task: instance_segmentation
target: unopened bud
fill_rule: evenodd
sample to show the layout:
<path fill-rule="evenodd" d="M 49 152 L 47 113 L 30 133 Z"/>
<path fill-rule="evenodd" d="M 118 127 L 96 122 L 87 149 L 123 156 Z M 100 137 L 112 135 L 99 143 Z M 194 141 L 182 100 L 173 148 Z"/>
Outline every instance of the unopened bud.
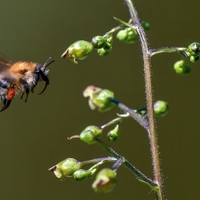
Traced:
<path fill-rule="evenodd" d="M 90 172 L 88 170 L 80 169 L 76 171 L 75 171 L 73 175 L 74 179 L 78 180 L 76 181 L 81 181 L 85 180 L 90 177 Z"/>
<path fill-rule="evenodd" d="M 188 57 L 193 56 L 198 56 L 200 53 L 200 43 L 196 42 L 191 43 L 188 47 L 186 53 L 190 56 Z"/>
<path fill-rule="evenodd" d="M 64 160 L 58 163 L 58 164 L 51 168 L 49 170 L 53 172 L 57 178 L 62 179 L 60 180 L 65 180 L 66 177 L 72 177 L 74 172 L 80 168 L 81 167 L 81 163 L 76 160 L 77 159 L 72 158 L 68 158 Z"/>
<path fill-rule="evenodd" d="M 164 101 L 159 100 L 155 102 L 154 105 L 154 112 L 155 116 L 160 117 L 162 117 L 166 115 L 168 111 L 168 103 Z"/>
<path fill-rule="evenodd" d="M 88 144 L 92 144 L 96 142 L 96 139 L 101 137 L 102 131 L 102 129 L 96 126 L 92 126 L 92 125 L 87 127 L 81 132 L 80 137 L 80 139 L 83 141 Z"/>
<path fill-rule="evenodd" d="M 193 63 L 197 62 L 199 60 L 199 56 L 190 56 L 190 61 Z"/>
<path fill-rule="evenodd" d="M 76 64 L 78 63 L 77 60 L 78 58 L 78 60 L 82 60 L 86 58 L 92 51 L 93 49 L 93 45 L 89 42 L 84 40 L 81 40 L 77 41 L 70 45 L 67 49 L 61 56 L 61 58 L 65 58 L 66 57 L 70 59 L 70 60 Z"/>
<path fill-rule="evenodd" d="M 96 48 L 98 49 L 101 48 L 105 45 L 106 41 L 106 39 L 104 37 L 100 36 L 94 36 L 96 37 L 92 38 L 92 43 L 95 49 Z"/>
<path fill-rule="evenodd" d="M 101 170 L 97 175 L 95 181 L 92 185 L 93 190 L 96 192 L 101 192 L 105 193 L 110 192 L 114 189 L 115 186 L 117 181 L 116 180 L 116 175 L 117 175 L 115 170 L 112 170 L 108 168 L 105 168 Z"/>
<path fill-rule="evenodd" d="M 191 69 L 186 60 L 181 60 L 177 61 L 174 65 L 174 69 L 177 74 L 186 75 L 184 74 L 189 74 L 191 71 Z"/>
<path fill-rule="evenodd" d="M 117 124 L 113 130 L 109 131 L 109 134 L 108 132 L 107 136 L 110 141 L 116 141 L 118 139 L 119 135 L 119 124 Z"/>
<path fill-rule="evenodd" d="M 138 39 L 138 35 L 136 31 L 137 30 L 133 30 L 135 29 L 128 27 L 130 28 L 123 29 L 125 30 L 120 30 L 117 34 L 116 36 L 118 40 L 122 41 L 129 44 L 136 42 Z"/>
<path fill-rule="evenodd" d="M 147 31 L 150 29 L 150 25 L 149 22 L 145 21 L 141 21 L 141 24 L 144 30 Z"/>

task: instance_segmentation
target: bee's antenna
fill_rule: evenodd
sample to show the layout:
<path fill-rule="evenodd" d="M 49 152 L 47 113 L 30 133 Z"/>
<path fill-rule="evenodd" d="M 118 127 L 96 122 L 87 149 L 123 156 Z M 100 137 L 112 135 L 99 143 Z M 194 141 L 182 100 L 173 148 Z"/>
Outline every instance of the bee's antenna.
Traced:
<path fill-rule="evenodd" d="M 43 66 L 44 68 L 44 72 L 46 68 L 46 67 L 53 63 L 55 60 L 50 61 L 51 59 L 51 57 L 49 57 L 46 61 Z"/>

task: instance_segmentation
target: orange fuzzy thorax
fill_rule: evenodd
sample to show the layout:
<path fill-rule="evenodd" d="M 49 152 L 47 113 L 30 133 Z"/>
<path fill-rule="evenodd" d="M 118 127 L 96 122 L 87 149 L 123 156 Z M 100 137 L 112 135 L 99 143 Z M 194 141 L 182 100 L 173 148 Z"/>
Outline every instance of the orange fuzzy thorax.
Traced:
<path fill-rule="evenodd" d="M 20 61 L 18 62 L 13 64 L 10 69 L 9 71 L 12 73 L 16 74 L 20 74 L 22 75 L 26 73 L 27 71 L 31 72 L 35 72 L 37 64 L 32 62 L 24 62 Z"/>

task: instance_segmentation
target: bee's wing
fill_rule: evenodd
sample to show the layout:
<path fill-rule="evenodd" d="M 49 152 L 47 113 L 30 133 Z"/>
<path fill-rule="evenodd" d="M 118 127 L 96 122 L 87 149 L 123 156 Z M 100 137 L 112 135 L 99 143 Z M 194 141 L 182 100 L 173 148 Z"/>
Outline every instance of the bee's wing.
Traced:
<path fill-rule="evenodd" d="M 12 63 L 13 64 L 11 60 L 6 57 L 1 51 L 0 54 L 0 72 L 6 70 L 11 67 Z"/>
<path fill-rule="evenodd" d="M 5 100 L 7 93 L 9 86 L 10 88 L 10 84 L 14 79 L 10 76 L 9 72 L 9 69 L 12 65 L 13 64 L 11 60 L 6 57 L 1 51 L 0 53 L 0 101 Z M 0 110 L 1 112 L 1 108 Z"/>

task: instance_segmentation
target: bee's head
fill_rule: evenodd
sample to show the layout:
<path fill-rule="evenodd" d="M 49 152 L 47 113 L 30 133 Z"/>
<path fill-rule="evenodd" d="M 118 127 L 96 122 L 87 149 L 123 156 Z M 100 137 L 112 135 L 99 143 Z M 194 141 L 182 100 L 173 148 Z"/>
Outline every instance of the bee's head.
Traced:
<path fill-rule="evenodd" d="M 49 71 L 49 70 L 45 68 L 54 62 L 55 61 L 50 59 L 52 58 L 50 56 L 43 65 L 38 64 L 36 70 L 36 85 L 38 81 L 41 80 L 45 81 L 46 84 L 45 85 L 44 89 L 38 94 L 41 94 L 46 90 L 47 86 L 49 83 L 48 75 Z"/>

